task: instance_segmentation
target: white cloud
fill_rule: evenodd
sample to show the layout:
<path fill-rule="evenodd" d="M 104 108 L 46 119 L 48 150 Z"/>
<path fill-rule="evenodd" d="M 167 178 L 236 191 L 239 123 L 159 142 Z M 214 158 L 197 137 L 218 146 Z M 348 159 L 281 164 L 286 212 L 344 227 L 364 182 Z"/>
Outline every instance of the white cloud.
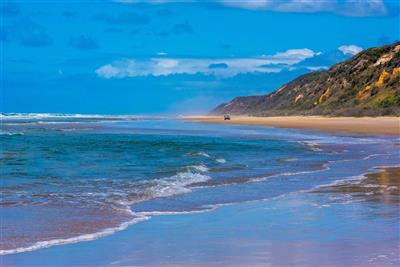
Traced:
<path fill-rule="evenodd" d="M 214 0 L 215 4 L 221 5 L 234 8 L 238 8 L 252 10 L 265 10 L 279 12 L 313 13 L 318 12 L 327 12 L 347 16 L 383 16 L 388 14 L 387 8 L 383 0 Z M 135 4 L 139 3 L 154 4 L 183 3 L 192 3 L 194 2 L 201 3 L 201 0 L 113 0 L 116 2 L 127 4 Z"/>
<path fill-rule="evenodd" d="M 330 69 L 326 66 L 305 66 L 305 68 L 311 71 L 317 71 Z"/>
<path fill-rule="evenodd" d="M 338 50 L 339 50 L 344 54 L 348 54 L 353 55 L 357 54 L 363 50 L 361 47 L 354 45 L 343 45 L 338 48 Z"/>
<path fill-rule="evenodd" d="M 100 76 L 105 78 L 120 77 L 130 76 L 129 70 L 133 69 L 134 67 L 134 61 L 128 60 L 120 60 L 122 61 L 117 61 L 112 64 L 107 64 L 96 70 L 96 73 Z"/>
<path fill-rule="evenodd" d="M 352 16 L 358 16 L 362 17 L 369 16 L 378 16 L 387 15 L 388 11 L 385 4 L 382 0 L 347 0 L 340 11 L 341 15 Z"/>
<path fill-rule="evenodd" d="M 202 2 L 198 0 L 111 0 L 114 2 L 125 4 L 144 4 L 159 5 L 163 4 L 180 3 L 187 3 Z"/>
<path fill-rule="evenodd" d="M 272 0 L 250 0 L 246 1 L 224 0 L 220 0 L 219 2 L 224 5 L 239 8 L 254 10 L 268 10 L 282 12 L 302 12 L 309 13 L 321 11 L 333 11 L 336 5 L 334 1 L 326 1 L 304 0 L 280 0 L 276 1 Z"/>
<path fill-rule="evenodd" d="M 312 57 L 321 53 L 319 52 L 315 52 L 310 49 L 304 48 L 302 49 L 290 49 L 284 52 L 279 52 L 272 56 L 263 56 L 264 58 L 268 58 L 276 61 L 282 63 L 290 64 L 294 64 L 304 60 L 304 59 Z"/>
<path fill-rule="evenodd" d="M 383 0 L 347 0 L 343 1 L 333 0 L 328 0 L 324 1 L 318 0 L 250 0 L 246 1 L 226 0 L 219 0 L 220 3 L 226 6 L 255 10 L 267 10 L 281 12 L 315 13 L 316 12 L 328 12 L 348 16 L 381 16 L 387 14 L 387 9 Z"/>
<path fill-rule="evenodd" d="M 243 1 L 225 0 L 220 0 L 221 4 L 228 6 L 240 8 L 256 10 L 257 9 L 264 9 L 272 5 L 272 1 L 268 0 L 251 0 Z"/>
<path fill-rule="evenodd" d="M 280 72 L 282 69 L 287 68 L 304 60 L 305 59 L 320 54 L 309 49 L 293 49 L 271 55 L 264 55 L 259 57 L 247 58 L 175 58 L 157 57 L 144 60 L 132 59 L 121 59 L 105 65 L 96 70 L 97 75 L 104 78 L 118 78 L 144 76 L 152 75 L 157 76 L 179 74 L 197 74 L 195 73 L 211 74 L 219 76 L 233 76 L 240 73 L 259 72 L 269 73 L 276 72 Z M 222 64 L 226 64 L 228 68 L 209 68 L 213 64 Z"/>

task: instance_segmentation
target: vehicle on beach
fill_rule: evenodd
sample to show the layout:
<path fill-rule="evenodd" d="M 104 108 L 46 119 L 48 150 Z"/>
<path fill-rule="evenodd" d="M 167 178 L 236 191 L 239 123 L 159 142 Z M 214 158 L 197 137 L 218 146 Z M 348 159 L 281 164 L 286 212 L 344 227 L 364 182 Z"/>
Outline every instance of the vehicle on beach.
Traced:
<path fill-rule="evenodd" d="M 230 114 L 225 114 L 224 116 L 224 120 L 230 120 L 231 119 Z"/>

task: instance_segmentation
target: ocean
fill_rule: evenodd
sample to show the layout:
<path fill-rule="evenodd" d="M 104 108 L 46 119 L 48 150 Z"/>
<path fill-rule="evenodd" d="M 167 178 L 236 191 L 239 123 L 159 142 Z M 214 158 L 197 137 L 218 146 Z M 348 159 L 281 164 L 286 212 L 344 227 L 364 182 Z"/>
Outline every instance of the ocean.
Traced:
<path fill-rule="evenodd" d="M 52 247 L 93 242 L 140 226 L 167 215 L 187 217 L 199 214 L 212 217 L 219 209 L 237 207 L 281 199 L 287 197 L 294 203 L 304 201 L 304 193 L 312 192 L 309 196 L 322 198 L 302 212 L 312 213 L 331 206 L 333 202 L 343 205 L 331 210 L 330 216 L 340 213 L 355 203 L 377 203 L 392 212 L 388 220 L 374 226 L 395 229 L 400 217 L 397 212 L 399 195 L 390 192 L 400 189 L 395 185 L 373 185 L 365 183 L 365 188 L 376 187 L 375 191 L 348 192 L 334 193 L 326 188 L 351 184 L 358 185 L 367 178 L 362 174 L 378 172 L 377 166 L 399 166 L 399 140 L 394 137 L 318 133 L 314 131 L 260 127 L 198 124 L 174 118 L 160 117 L 49 114 L 2 114 L 1 119 L 1 234 L 0 254 L 6 257 L 17 257 Z M 277 217 L 281 226 L 291 218 L 290 206 L 271 204 L 269 211 L 261 216 Z M 378 241 L 389 240 L 388 244 L 395 244 L 399 235 L 382 231 Z M 287 231 L 281 231 L 280 238 L 287 241 L 298 225 L 287 225 Z M 240 221 L 251 216 L 231 211 L 231 221 Z M 332 226 L 338 222 L 327 219 L 323 222 Z M 355 230 L 350 227 L 341 229 L 348 234 Z M 385 201 L 376 201 L 381 195 L 385 193 Z M 313 240 L 323 239 L 322 236 L 311 235 Z M 199 223 L 190 226 L 197 229 Z M 368 224 L 367 218 L 361 222 Z"/>

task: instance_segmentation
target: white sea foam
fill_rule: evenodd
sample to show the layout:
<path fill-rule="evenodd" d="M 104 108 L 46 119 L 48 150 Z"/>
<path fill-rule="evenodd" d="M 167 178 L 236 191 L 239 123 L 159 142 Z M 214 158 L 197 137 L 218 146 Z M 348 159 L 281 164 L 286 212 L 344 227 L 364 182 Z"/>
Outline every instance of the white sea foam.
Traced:
<path fill-rule="evenodd" d="M 318 142 L 314 141 L 303 141 L 305 142 L 301 142 L 304 143 L 306 145 L 312 150 L 316 152 L 324 151 L 319 147 L 320 144 Z"/>
<path fill-rule="evenodd" d="M 17 135 L 24 135 L 24 133 L 22 132 L 18 132 L 4 131 L 0 131 L 0 135 L 14 136 Z"/>
<path fill-rule="evenodd" d="M 381 165 L 373 168 L 377 170 L 387 168 L 400 168 L 400 164 L 395 164 L 391 165 Z"/>
<path fill-rule="evenodd" d="M 216 205 L 208 205 L 210 206 L 205 206 L 205 208 L 200 210 L 184 211 L 156 211 L 142 212 L 138 212 L 137 214 L 145 216 L 149 216 L 166 215 L 174 215 L 189 214 L 204 213 L 213 211 L 217 209 L 219 207 Z"/>
<path fill-rule="evenodd" d="M 238 185 L 236 184 L 252 183 L 263 182 L 271 178 L 281 177 L 288 176 L 293 176 L 297 175 L 304 174 L 316 173 L 326 171 L 330 169 L 327 164 L 324 164 L 322 169 L 308 171 L 290 172 L 286 172 L 262 177 L 252 178 L 247 179 L 247 181 L 243 182 L 233 182 L 226 184 L 222 184 L 204 185 L 194 187 L 196 188 L 212 188 L 216 187 Z"/>
<path fill-rule="evenodd" d="M 221 163 L 226 163 L 226 160 L 222 158 L 219 158 L 215 160 L 218 162 Z"/>
<path fill-rule="evenodd" d="M 150 219 L 150 217 L 142 215 L 135 214 L 137 217 L 129 221 L 122 223 L 116 227 L 111 228 L 107 228 L 95 233 L 81 235 L 73 237 L 62 239 L 56 239 L 44 241 L 40 241 L 33 244 L 29 246 L 11 249 L 0 250 L 0 255 L 4 255 L 13 254 L 32 251 L 44 248 L 61 245 L 70 244 L 86 241 L 90 241 L 114 234 L 116 232 L 124 230 L 130 225 L 133 224 Z"/>
<path fill-rule="evenodd" d="M 259 203 L 268 201 L 272 201 L 282 199 L 289 197 L 293 195 L 301 194 L 309 192 L 311 190 L 301 190 L 297 191 L 284 193 L 280 195 L 258 199 L 252 200 L 247 200 L 234 202 L 230 202 L 215 204 L 205 205 L 201 207 L 206 208 L 207 208 L 207 210 L 211 211 L 215 210 L 219 208 L 236 205 L 241 204 L 245 204 Z"/>
<path fill-rule="evenodd" d="M 183 172 L 167 178 L 158 179 L 154 180 L 155 184 L 151 189 L 152 193 L 154 197 L 166 197 L 174 195 L 188 193 L 192 191 L 187 186 L 196 183 L 203 182 L 207 181 L 211 179 L 209 176 L 201 174 L 188 171 L 189 172 Z"/>
<path fill-rule="evenodd" d="M 209 168 L 203 165 L 193 165 L 188 167 L 204 173 L 205 172 L 209 171 Z"/>
<path fill-rule="evenodd" d="M 197 155 L 209 158 L 210 156 L 210 155 L 204 152 L 198 152 Z"/>
<path fill-rule="evenodd" d="M 322 169 L 306 171 L 290 172 L 279 173 L 277 174 L 264 177 L 251 179 L 250 182 L 261 182 L 271 178 L 279 177 L 284 176 L 293 176 L 297 175 L 304 174 L 316 173 L 326 171 L 330 169 L 328 165 L 326 164 L 324 164 Z"/>
<path fill-rule="evenodd" d="M 312 204 L 312 206 L 320 209 L 323 208 L 328 208 L 332 206 L 328 204 Z"/>
<path fill-rule="evenodd" d="M 386 189 L 390 191 L 395 191 L 399 189 L 398 186 L 387 186 Z"/>
<path fill-rule="evenodd" d="M 386 154 L 372 154 L 367 156 L 363 158 L 363 160 L 367 160 L 371 158 L 381 156 L 386 156 L 391 154 L 387 153 L 384 153 Z"/>
<path fill-rule="evenodd" d="M 366 184 L 361 186 L 364 188 L 378 188 L 382 187 L 386 188 L 387 187 L 386 185 L 372 184 Z"/>
<path fill-rule="evenodd" d="M 38 119 L 61 118 L 80 118 L 85 119 L 96 118 L 100 119 L 103 118 L 130 119 L 135 119 L 144 118 L 143 116 L 131 115 L 114 115 L 92 114 L 75 114 L 53 113 L 0 113 L 0 120 L 7 120 L 9 119 L 16 120 L 22 119 L 20 120 L 26 119 L 24 120 L 31 119 Z"/>
<path fill-rule="evenodd" d="M 298 161 L 298 158 L 294 157 L 289 158 L 279 160 L 282 162 L 293 162 Z"/>
<path fill-rule="evenodd" d="M 350 184 L 360 184 L 362 181 L 363 180 L 367 178 L 366 176 L 362 175 L 358 175 L 354 176 L 346 177 L 345 178 L 338 180 L 336 180 L 330 183 L 316 186 L 312 189 L 310 190 L 312 191 L 317 189 L 335 186 L 345 185 Z"/>

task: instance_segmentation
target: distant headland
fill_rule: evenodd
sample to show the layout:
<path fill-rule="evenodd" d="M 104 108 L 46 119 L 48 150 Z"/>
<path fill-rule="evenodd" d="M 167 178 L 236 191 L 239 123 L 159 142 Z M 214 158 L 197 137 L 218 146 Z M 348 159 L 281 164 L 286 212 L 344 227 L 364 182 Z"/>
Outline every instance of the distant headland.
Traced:
<path fill-rule="evenodd" d="M 211 115 L 219 115 L 228 113 L 238 115 L 269 116 L 308 115 L 343 116 L 373 116 L 400 115 L 400 41 L 393 44 L 372 48 L 362 51 L 349 59 L 334 65 L 329 70 L 312 72 L 301 76 L 283 85 L 276 91 L 266 95 L 237 97 L 228 103 L 221 104 L 211 111 Z"/>

